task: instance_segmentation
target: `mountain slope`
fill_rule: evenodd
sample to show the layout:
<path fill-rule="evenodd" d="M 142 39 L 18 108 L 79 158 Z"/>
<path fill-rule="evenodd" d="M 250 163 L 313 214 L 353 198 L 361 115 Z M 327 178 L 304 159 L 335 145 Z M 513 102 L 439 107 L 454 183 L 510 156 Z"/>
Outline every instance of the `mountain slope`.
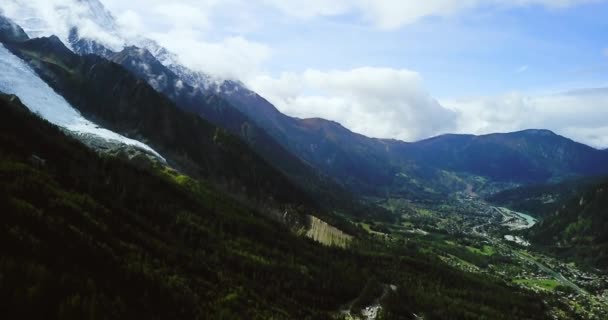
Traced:
<path fill-rule="evenodd" d="M 507 319 L 511 317 L 546 319 L 546 308 L 539 298 L 481 275 L 470 275 L 445 266 L 440 260 L 400 247 L 389 249 L 380 245 L 374 253 L 326 248 L 296 236 L 280 225 L 189 178 L 175 175 L 160 167 L 140 169 L 127 162 L 111 157 L 102 157 L 29 112 L 14 96 L 0 96 L 0 126 L 5 129 L 0 132 L 0 211 L 3 217 L 0 227 L 0 274 L 4 275 L 0 284 L 0 308 L 9 318 L 82 319 L 123 319 L 127 318 L 184 319 L 330 319 L 343 305 L 356 298 L 366 285 L 361 279 L 373 279 L 397 285 L 399 291 L 384 303 L 387 310 L 406 318 L 414 312 L 430 318 Z"/>
<path fill-rule="evenodd" d="M 603 182 L 588 188 L 567 202 L 554 214 L 546 217 L 530 230 L 529 235 L 531 240 L 536 244 L 559 255 L 577 259 L 604 269 L 608 268 L 608 181 L 604 180 Z"/>
<path fill-rule="evenodd" d="M 99 45 L 92 43 L 96 46 L 95 53 L 103 55 L 126 68 L 139 78 L 145 80 L 157 91 L 168 97 L 179 107 L 183 110 L 197 114 L 219 127 L 223 128 L 238 136 L 255 150 L 258 155 L 288 176 L 322 203 L 332 208 L 347 212 L 352 215 L 363 215 L 365 210 L 380 210 L 371 208 L 360 208 L 351 195 L 339 185 L 313 168 L 286 150 L 263 130 L 218 95 L 206 93 L 199 89 L 191 86 L 162 64 L 148 50 L 135 47 L 128 47 L 117 53 L 111 53 Z M 71 44 L 75 51 L 81 54 L 86 53 L 91 47 L 81 48 L 82 39 Z"/>
<path fill-rule="evenodd" d="M 73 29 L 70 38 L 71 48 L 80 55 L 95 54 L 120 64 L 139 78 L 144 80 L 160 93 L 168 97 L 183 110 L 197 114 L 219 127 L 223 128 L 238 136 L 255 150 L 261 157 L 284 173 L 326 207 L 345 213 L 350 216 L 369 217 L 384 220 L 394 219 L 390 214 L 381 208 L 364 204 L 354 198 L 352 194 L 331 178 L 287 150 L 264 130 L 220 96 L 221 90 L 209 76 L 194 72 L 177 63 L 177 57 L 151 40 L 143 39 L 133 40 L 144 47 L 128 46 L 118 53 L 113 52 L 94 40 L 80 37 L 77 29 Z M 154 55 L 146 47 L 155 51 Z"/>
<path fill-rule="evenodd" d="M 3 314 L 11 317 L 56 319 L 75 318 L 100 318 L 120 319 L 138 317 L 161 319 L 226 318 L 325 318 L 327 308 L 336 307 L 361 289 L 356 281 L 338 274 L 339 265 L 332 262 L 350 258 L 340 252 L 336 253 L 294 236 L 286 229 L 197 183 L 147 171 L 110 157 L 102 158 L 30 113 L 13 97 L 1 96 L 0 103 L 2 131 L 0 135 L 0 210 L 3 214 L 0 236 L 3 254 L 0 260 L 0 274 L 11 274 L 0 283 Z M 32 155 L 44 159 L 44 163 L 30 161 Z"/>
<path fill-rule="evenodd" d="M 605 178 L 599 177 L 586 177 L 584 178 L 572 179 L 553 184 L 527 185 L 502 191 L 491 195 L 486 198 L 487 201 L 500 206 L 506 207 L 521 212 L 527 213 L 535 217 L 545 217 L 555 214 L 565 203 L 578 195 L 590 187 L 602 181 Z"/>
<path fill-rule="evenodd" d="M 145 142 L 164 156 L 169 163 L 189 174 L 210 179 L 222 187 L 242 195 L 247 195 L 260 203 L 304 204 L 315 209 L 315 203 L 306 194 L 296 187 L 282 174 L 271 167 L 237 138 L 214 126 L 197 116 L 188 114 L 176 108 L 173 103 L 142 81 L 137 79 L 119 65 L 95 56 L 78 56 L 64 46 L 57 37 L 30 40 L 22 43 L 6 44 L 7 48 L 24 60 L 54 89 L 61 94 L 88 119 L 95 121 L 104 127 L 134 139 Z"/>
<path fill-rule="evenodd" d="M 222 96 L 266 130 L 272 136 L 287 148 L 303 159 L 319 168 L 326 173 L 358 191 L 371 192 L 374 186 L 385 186 L 390 184 L 397 170 L 389 165 L 390 161 L 386 152 L 386 147 L 382 141 L 365 137 L 351 132 L 337 123 L 321 119 L 297 119 L 289 117 L 281 113 L 264 98 L 234 82 L 225 82 L 221 89 Z"/>

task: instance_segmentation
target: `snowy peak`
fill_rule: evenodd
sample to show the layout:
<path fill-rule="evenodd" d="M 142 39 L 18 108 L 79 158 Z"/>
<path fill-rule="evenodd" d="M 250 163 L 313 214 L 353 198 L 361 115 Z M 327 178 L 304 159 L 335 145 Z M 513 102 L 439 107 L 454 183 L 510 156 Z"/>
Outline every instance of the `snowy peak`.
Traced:
<path fill-rule="evenodd" d="M 206 93 L 221 93 L 225 79 L 220 79 L 199 71 L 195 71 L 183 65 L 177 55 L 160 45 L 156 41 L 143 37 L 133 37 L 122 31 L 113 16 L 99 0 L 48 0 L 41 5 L 28 0 L 2 0 L 5 14 L 21 26 L 30 37 L 38 37 L 56 35 L 60 40 L 68 45 L 70 49 L 79 54 L 94 54 L 108 58 L 115 52 L 119 52 L 128 46 L 136 46 L 147 50 L 162 64 L 173 72 L 185 83 Z"/>
<path fill-rule="evenodd" d="M 124 41 L 119 33 L 117 25 L 111 13 L 105 9 L 102 3 L 96 0 L 51 0 L 43 2 L 34 2 L 27 0 L 3 0 L 2 8 L 3 14 L 22 27 L 31 38 L 56 35 L 65 43 L 69 43 L 70 35 L 76 28 L 80 37 L 94 40 L 113 50 L 118 51 L 124 46 Z"/>

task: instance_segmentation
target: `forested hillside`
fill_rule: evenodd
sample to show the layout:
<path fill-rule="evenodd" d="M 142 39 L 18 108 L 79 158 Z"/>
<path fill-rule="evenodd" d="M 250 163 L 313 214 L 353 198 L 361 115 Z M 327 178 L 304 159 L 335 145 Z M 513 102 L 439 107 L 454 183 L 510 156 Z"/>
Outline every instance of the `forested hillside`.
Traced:
<path fill-rule="evenodd" d="M 536 243 L 558 255 L 581 261 L 604 269 L 608 267 L 608 183 L 605 178 L 601 183 L 586 188 L 564 204 L 553 214 L 546 217 L 536 226 L 530 230 L 530 237 Z"/>
<path fill-rule="evenodd" d="M 0 204 L 3 215 L 0 234 L 3 254 L 0 260 L 0 311 L 13 318 L 78 319 L 108 318 L 237 319 L 320 319 L 328 317 L 361 294 L 369 278 L 397 286 L 397 291 L 386 299 L 386 318 L 411 318 L 411 313 L 424 314 L 426 319 L 465 318 L 472 319 L 545 318 L 545 308 L 541 300 L 486 276 L 465 274 L 403 245 L 390 249 L 370 242 L 364 247 L 355 247 L 348 250 L 328 248 L 296 236 L 284 227 L 218 193 L 211 188 L 163 167 L 141 168 L 117 158 L 98 155 L 56 128 L 33 115 L 13 96 L 2 96 L 0 103 L 2 131 L 0 135 Z"/>
<path fill-rule="evenodd" d="M 597 177 L 582 178 L 566 180 L 558 183 L 526 185 L 515 188 L 502 191 L 488 196 L 486 200 L 494 204 L 506 207 L 530 214 L 535 217 L 540 218 L 555 214 L 565 203 L 595 184 L 600 182 L 605 178 Z"/>
<path fill-rule="evenodd" d="M 5 44 L 9 49 L 28 62 L 45 81 L 65 98 L 86 117 L 105 127 L 129 137 L 147 142 L 166 158 L 170 164 L 191 175 L 210 179 L 233 192 L 240 193 L 262 203 L 302 204 L 315 209 L 316 205 L 309 195 L 288 181 L 285 175 L 275 169 L 257 155 L 242 141 L 225 130 L 215 127 L 200 117 L 181 111 L 168 99 L 154 90 L 145 82 L 136 78 L 120 66 L 97 56 L 79 56 L 70 51 L 56 36 L 17 43 Z"/>

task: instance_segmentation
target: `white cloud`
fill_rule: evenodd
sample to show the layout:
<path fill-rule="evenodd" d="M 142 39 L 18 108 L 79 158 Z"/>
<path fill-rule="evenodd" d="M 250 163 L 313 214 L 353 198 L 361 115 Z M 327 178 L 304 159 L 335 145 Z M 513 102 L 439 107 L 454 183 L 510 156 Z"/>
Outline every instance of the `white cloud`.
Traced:
<path fill-rule="evenodd" d="M 407 70 L 365 67 L 343 71 L 330 71 L 308 70 L 302 73 L 284 73 L 279 77 L 259 76 L 248 83 L 252 88 L 271 101 L 283 112 L 298 117 L 320 117 L 340 122 L 353 131 L 375 137 L 390 138 L 397 138 L 405 140 L 414 140 L 454 129 L 455 113 L 445 109 L 423 89 L 421 79 L 417 73 Z"/>
<path fill-rule="evenodd" d="M 199 35 L 183 29 L 179 29 L 160 34 L 150 34 L 151 37 L 170 50 L 178 53 L 181 60 L 185 65 L 196 70 L 200 70 L 204 72 L 223 79 L 246 79 L 258 73 L 261 67 L 270 57 L 272 52 L 271 48 L 261 43 L 253 42 L 239 36 L 225 38 L 217 42 L 210 42 L 200 39 Z"/>
<path fill-rule="evenodd" d="M 100 10 L 93 16 L 83 2 L 72 0 L 2 0 L 0 7 L 5 15 L 13 20 L 24 28 L 29 35 L 34 37 L 56 35 L 66 43 L 72 26 L 77 26 L 81 34 L 99 41 L 114 49 L 120 48 L 123 44 L 122 40 L 114 32 L 111 17 L 107 12 Z M 92 2 L 94 8 L 96 3 Z"/>
<path fill-rule="evenodd" d="M 274 0 L 263 0 L 268 4 L 291 16 L 303 18 L 311 18 L 317 16 L 323 16 L 342 15 L 348 13 L 354 13 L 360 16 L 365 20 L 382 29 L 396 29 L 427 17 L 448 17 L 464 11 L 482 7 L 500 7 L 505 8 L 538 5 L 550 8 L 564 8 L 587 3 L 598 2 L 602 0 L 457 0 L 373 0 L 354 0 L 350 1 L 318 0 L 311 1 L 299 0 L 286 1 Z"/>
<path fill-rule="evenodd" d="M 103 0 L 105 5 L 117 14 L 122 30 L 131 30 L 131 36 L 143 36 L 154 40 L 171 51 L 177 53 L 182 63 L 193 69 L 202 71 L 219 78 L 230 79 L 242 79 L 250 77 L 257 72 L 272 54 L 272 50 L 268 45 L 250 40 L 241 34 L 232 35 L 228 32 L 216 32 L 217 29 L 230 30 L 234 26 L 248 19 L 241 12 L 246 4 L 243 0 L 185 0 L 170 2 L 163 0 L 134 0 L 130 1 L 114 0 Z M 224 21 L 214 21 L 222 14 L 223 10 L 231 10 L 230 18 Z M 142 21 L 134 26 L 129 23 L 137 20 Z"/>
<path fill-rule="evenodd" d="M 318 16 L 332 16 L 344 14 L 348 12 L 352 9 L 352 1 L 346 0 L 292 0 L 288 1 L 278 0 L 262 0 L 263 3 L 277 9 L 290 16 L 301 18 L 312 18 Z"/>
<path fill-rule="evenodd" d="M 532 128 L 549 129 L 578 141 L 597 147 L 608 147 L 608 107 L 608 90 L 601 89 L 597 90 L 582 91 L 552 95 L 542 95 L 536 96 L 513 93 L 496 96 L 465 98 L 441 101 L 443 105 L 459 114 L 457 125 L 457 132 L 464 133 L 484 134 L 495 132 L 508 132 Z"/>
<path fill-rule="evenodd" d="M 125 39 L 136 37 L 148 37 L 177 53 L 184 64 L 194 69 L 206 72 L 219 78 L 242 79 L 256 73 L 261 66 L 271 56 L 271 49 L 267 45 L 249 40 L 240 35 L 225 35 L 217 37 L 212 30 L 212 17 L 218 8 L 241 4 L 240 0 L 219 1 L 215 0 L 184 0 L 177 2 L 169 2 L 162 0 L 134 0 L 130 1 L 104 0 L 103 2 L 115 17 L 115 24 L 113 17 L 103 10 L 103 5 L 96 0 L 84 2 L 77 0 L 2 0 L 0 7 L 6 15 L 22 25 L 32 37 L 58 35 L 66 45 L 71 26 L 77 26 L 82 36 L 96 40 L 115 51 L 123 50 Z"/>

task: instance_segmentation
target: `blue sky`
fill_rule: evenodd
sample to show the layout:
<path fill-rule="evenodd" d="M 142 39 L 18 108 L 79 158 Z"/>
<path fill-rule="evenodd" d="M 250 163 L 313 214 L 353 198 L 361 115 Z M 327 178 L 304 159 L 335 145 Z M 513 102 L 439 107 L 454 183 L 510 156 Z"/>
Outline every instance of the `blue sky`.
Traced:
<path fill-rule="evenodd" d="M 596 3 L 570 7 L 566 9 L 547 8 L 539 5 L 513 8 L 479 8 L 462 14 L 446 17 L 425 17 L 414 23 L 392 30 L 383 30 L 362 23 L 357 16 L 319 17 L 310 20 L 296 21 L 274 17 L 275 22 L 250 34 L 250 39 L 260 42 L 273 44 L 273 57 L 266 67 L 274 73 L 289 71 L 299 72 L 308 68 L 323 69 L 348 69 L 363 66 L 402 68 L 414 70 L 421 74 L 428 89 L 437 97 L 454 97 L 464 95 L 478 95 L 497 94 L 509 91 L 524 91 L 528 92 L 564 90 L 574 87 L 605 86 L 608 81 L 608 58 L 603 52 L 608 46 L 608 3 Z M 323 54 L 310 54 L 317 51 Z"/>
<path fill-rule="evenodd" d="M 237 79 L 266 98 L 282 111 L 295 117 L 321 117 L 339 122 L 354 131 L 375 137 L 417 140 L 445 133 L 469 133 L 480 134 L 536 128 L 548 129 L 596 147 L 608 148 L 608 89 L 589 92 L 570 92 L 579 89 L 608 87 L 608 0 L 244 0 L 85 0 L 3 0 L 0 7 L 10 17 L 22 22 L 29 15 L 36 15 L 48 25 L 36 35 L 56 34 L 65 39 L 70 25 L 78 25 L 82 33 L 119 51 L 133 37 L 149 37 L 177 54 L 182 64 L 221 79 Z M 98 4 L 102 2 L 115 18 L 119 30 L 108 32 L 87 14 L 83 4 Z"/>

